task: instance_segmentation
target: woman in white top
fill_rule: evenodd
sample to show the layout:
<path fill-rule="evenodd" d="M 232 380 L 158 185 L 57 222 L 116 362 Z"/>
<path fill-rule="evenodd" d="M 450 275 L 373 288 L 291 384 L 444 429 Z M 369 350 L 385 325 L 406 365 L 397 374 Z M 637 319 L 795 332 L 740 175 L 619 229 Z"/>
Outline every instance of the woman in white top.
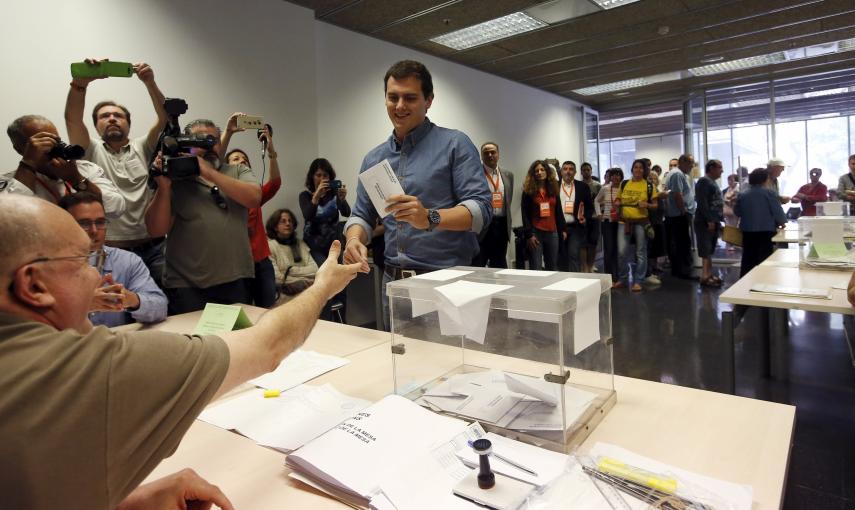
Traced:
<path fill-rule="evenodd" d="M 276 285 L 279 295 L 278 303 L 286 302 L 307 288 L 313 283 L 318 267 L 310 252 L 308 245 L 297 237 L 296 230 L 298 223 L 293 213 L 287 209 L 279 209 L 270 216 L 266 223 L 266 229 L 274 270 Z"/>
<path fill-rule="evenodd" d="M 618 258 L 617 238 L 619 225 L 619 211 L 614 202 L 620 194 L 620 184 L 623 179 L 623 171 L 618 167 L 607 170 L 602 188 L 595 199 L 595 207 L 601 221 L 601 229 L 603 241 L 603 250 L 604 272 L 612 275 L 613 282 L 617 282 L 619 277 L 618 272 L 619 267 Z"/>

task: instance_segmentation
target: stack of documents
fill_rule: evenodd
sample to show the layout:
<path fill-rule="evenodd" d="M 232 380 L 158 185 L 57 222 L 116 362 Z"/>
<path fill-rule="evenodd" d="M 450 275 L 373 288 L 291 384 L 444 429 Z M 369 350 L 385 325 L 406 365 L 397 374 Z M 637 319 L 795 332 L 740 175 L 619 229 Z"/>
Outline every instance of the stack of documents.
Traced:
<path fill-rule="evenodd" d="M 216 426 L 241 433 L 260 445 L 270 447 L 287 453 L 300 447 L 370 405 L 369 401 L 352 398 L 337 391 L 331 384 L 320 386 L 300 385 L 274 398 L 264 398 L 263 390 L 252 390 L 225 401 L 211 405 L 200 414 L 199 419 Z"/>
<path fill-rule="evenodd" d="M 752 292 L 769 294 L 793 297 L 811 298 L 820 299 L 832 299 L 831 288 L 815 288 L 793 287 L 758 283 L 751 286 L 750 291 Z"/>
<path fill-rule="evenodd" d="M 583 416 L 595 398 L 595 394 L 569 386 L 556 384 L 532 377 L 498 371 L 484 371 L 475 373 L 457 374 L 427 391 L 417 402 L 432 409 L 467 417 L 505 428 L 523 431 L 563 431 L 569 428 Z M 564 392 L 564 416 L 561 411 L 562 388 Z"/>

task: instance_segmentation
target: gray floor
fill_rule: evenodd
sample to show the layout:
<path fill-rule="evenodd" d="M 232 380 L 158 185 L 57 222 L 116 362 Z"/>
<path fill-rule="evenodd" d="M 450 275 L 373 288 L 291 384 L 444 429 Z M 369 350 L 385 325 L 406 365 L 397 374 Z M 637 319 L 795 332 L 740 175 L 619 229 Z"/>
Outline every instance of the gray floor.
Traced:
<path fill-rule="evenodd" d="M 760 376 L 760 358 L 757 343 L 750 333 L 757 328 L 758 317 L 750 311 L 737 331 L 737 395 L 796 405 L 797 420 L 784 505 L 784 509 L 840 509 L 855 510 L 855 372 L 845 340 L 841 316 L 791 310 L 789 319 L 791 376 L 788 382 L 770 380 Z M 666 274 L 660 287 L 651 287 L 638 294 L 622 291 L 613 292 L 613 322 L 615 341 L 615 370 L 618 374 L 684 386 L 717 391 L 723 388 L 721 342 L 721 311 L 730 309 L 730 305 L 719 303 L 718 297 L 722 290 L 703 287 L 694 281 L 669 278 Z M 727 286 L 738 279 L 739 267 L 720 267 Z M 722 258 L 734 255 L 720 253 Z"/>

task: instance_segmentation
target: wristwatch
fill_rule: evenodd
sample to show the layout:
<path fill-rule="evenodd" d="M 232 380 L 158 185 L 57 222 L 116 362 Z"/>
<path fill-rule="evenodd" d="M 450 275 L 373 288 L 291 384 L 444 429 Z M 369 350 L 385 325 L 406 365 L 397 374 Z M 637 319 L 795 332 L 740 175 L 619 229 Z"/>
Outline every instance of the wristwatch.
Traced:
<path fill-rule="evenodd" d="M 88 179 L 82 176 L 81 180 L 76 183 L 72 186 L 75 190 L 80 191 L 84 191 L 88 190 Z"/>
<path fill-rule="evenodd" d="M 428 226 L 427 230 L 432 231 L 439 225 L 441 221 L 441 217 L 438 210 L 434 209 L 428 209 Z"/>

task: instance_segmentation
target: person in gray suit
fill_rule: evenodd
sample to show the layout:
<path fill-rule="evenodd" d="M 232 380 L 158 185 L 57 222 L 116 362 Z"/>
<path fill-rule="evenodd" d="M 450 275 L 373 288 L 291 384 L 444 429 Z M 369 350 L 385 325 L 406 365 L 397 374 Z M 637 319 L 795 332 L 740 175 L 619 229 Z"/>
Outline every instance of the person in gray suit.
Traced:
<path fill-rule="evenodd" d="M 493 215 L 491 222 L 485 226 L 479 237 L 479 252 L 472 261 L 472 266 L 500 268 L 507 268 L 507 250 L 511 235 L 512 222 L 510 206 L 513 194 L 513 174 L 498 167 L 499 149 L 497 142 L 485 142 L 481 147 L 481 152 L 484 174 L 490 190 Z"/>

